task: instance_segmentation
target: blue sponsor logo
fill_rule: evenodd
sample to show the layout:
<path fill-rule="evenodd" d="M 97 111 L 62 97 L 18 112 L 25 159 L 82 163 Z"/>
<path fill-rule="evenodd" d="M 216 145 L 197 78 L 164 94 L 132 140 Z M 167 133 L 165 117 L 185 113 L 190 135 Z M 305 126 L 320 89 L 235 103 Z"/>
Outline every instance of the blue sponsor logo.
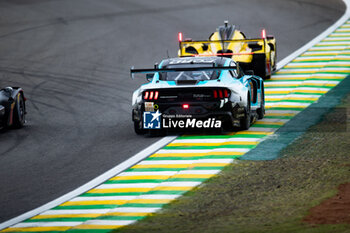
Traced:
<path fill-rule="evenodd" d="M 146 129 L 160 129 L 161 127 L 161 114 L 158 109 L 157 112 L 144 112 L 143 115 L 143 128 Z"/>

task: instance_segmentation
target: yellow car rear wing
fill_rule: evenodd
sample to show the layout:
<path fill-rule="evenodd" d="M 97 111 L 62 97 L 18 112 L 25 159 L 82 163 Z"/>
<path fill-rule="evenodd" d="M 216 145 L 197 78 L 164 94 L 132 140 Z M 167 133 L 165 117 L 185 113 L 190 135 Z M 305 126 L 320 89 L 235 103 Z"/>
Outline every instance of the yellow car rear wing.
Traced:
<path fill-rule="evenodd" d="M 187 40 L 183 41 L 179 41 L 179 57 L 192 56 L 223 56 L 227 57 L 236 56 L 250 55 L 257 54 L 266 54 L 266 49 L 267 39 L 259 38 L 254 39 L 248 39 L 226 40 L 221 40 L 213 41 L 209 40 L 197 41 Z"/>

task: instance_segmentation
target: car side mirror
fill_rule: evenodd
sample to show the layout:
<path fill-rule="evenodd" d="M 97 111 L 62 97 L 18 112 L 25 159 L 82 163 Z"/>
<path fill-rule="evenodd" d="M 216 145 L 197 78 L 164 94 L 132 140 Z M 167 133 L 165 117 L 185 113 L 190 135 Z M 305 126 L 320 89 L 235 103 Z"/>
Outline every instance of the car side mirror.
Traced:
<path fill-rule="evenodd" d="M 254 71 L 252 70 L 246 70 L 245 73 L 247 75 L 254 75 Z"/>

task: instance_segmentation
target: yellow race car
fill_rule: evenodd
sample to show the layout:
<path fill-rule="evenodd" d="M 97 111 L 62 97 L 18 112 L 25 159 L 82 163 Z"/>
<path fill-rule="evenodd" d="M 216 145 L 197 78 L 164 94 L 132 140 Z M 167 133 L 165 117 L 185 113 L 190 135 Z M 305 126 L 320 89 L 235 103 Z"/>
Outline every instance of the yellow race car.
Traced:
<path fill-rule="evenodd" d="M 272 36 L 266 36 L 266 32 L 264 28 L 261 34 L 261 38 L 247 39 L 243 32 L 237 30 L 234 25 L 229 25 L 226 20 L 223 26 L 219 26 L 215 32 L 210 35 L 209 40 L 201 41 L 194 41 L 191 39 L 187 39 L 183 40 L 183 35 L 179 32 L 179 46 L 180 48 L 178 53 L 179 57 L 196 56 L 217 56 L 228 57 L 239 63 L 240 67 L 245 71 L 250 74 L 252 73 L 265 79 L 269 79 L 271 75 L 276 69 L 276 39 Z"/>

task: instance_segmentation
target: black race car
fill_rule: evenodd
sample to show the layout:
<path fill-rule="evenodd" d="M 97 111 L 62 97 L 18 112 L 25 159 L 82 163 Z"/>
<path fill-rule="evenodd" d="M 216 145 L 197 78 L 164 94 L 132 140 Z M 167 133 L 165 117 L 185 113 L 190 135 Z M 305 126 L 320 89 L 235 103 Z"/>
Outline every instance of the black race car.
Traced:
<path fill-rule="evenodd" d="M 18 87 L 7 87 L 0 90 L 0 129 L 7 128 L 7 127 L 20 128 L 25 124 L 25 120 L 26 108 L 25 104 L 26 98 L 24 97 L 24 93 L 22 89 Z"/>

